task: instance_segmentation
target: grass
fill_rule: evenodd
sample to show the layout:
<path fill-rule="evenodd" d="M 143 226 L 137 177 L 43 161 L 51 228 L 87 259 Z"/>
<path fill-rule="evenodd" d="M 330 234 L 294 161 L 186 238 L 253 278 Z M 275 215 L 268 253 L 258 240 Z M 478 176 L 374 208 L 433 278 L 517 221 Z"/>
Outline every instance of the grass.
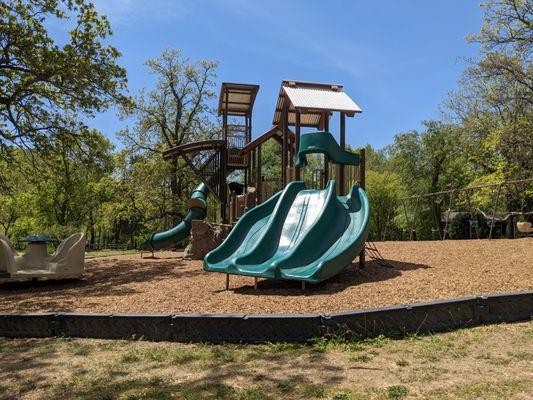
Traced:
<path fill-rule="evenodd" d="M 0 338 L 0 398 L 37 398 L 45 400 L 60 398 L 99 399 L 219 399 L 226 400 L 289 399 L 386 400 L 405 399 L 468 400 L 472 399 L 527 398 L 526 394 L 533 392 L 530 376 L 533 372 L 533 343 L 530 339 L 533 322 L 482 327 L 436 335 L 410 335 L 398 340 L 380 336 L 369 339 L 360 339 L 344 335 L 334 335 L 314 340 L 307 344 L 221 345 L 165 343 L 152 343 L 140 341 L 112 341 L 62 338 L 9 340 Z"/>
<path fill-rule="evenodd" d="M 408 390 L 405 386 L 401 385 L 393 385 L 395 386 L 390 386 L 388 389 L 388 395 L 389 399 L 402 399 L 406 397 L 408 393 Z"/>

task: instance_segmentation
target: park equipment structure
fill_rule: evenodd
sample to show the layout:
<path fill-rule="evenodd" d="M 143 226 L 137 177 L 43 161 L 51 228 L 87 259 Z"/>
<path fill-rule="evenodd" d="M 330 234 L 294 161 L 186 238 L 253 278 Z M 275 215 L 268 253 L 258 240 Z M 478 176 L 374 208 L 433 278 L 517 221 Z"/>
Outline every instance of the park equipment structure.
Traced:
<path fill-rule="evenodd" d="M 140 247 L 141 251 L 152 251 L 176 247 L 190 234 L 192 220 L 202 220 L 205 218 L 207 211 L 207 197 L 209 193 L 209 190 L 205 184 L 201 182 L 195 189 L 188 203 L 188 212 L 181 222 L 173 228 L 162 232 L 154 233 L 150 236 L 150 238 L 141 243 Z"/>
<path fill-rule="evenodd" d="M 343 91 L 342 85 L 293 81 L 283 81 L 274 114 L 272 127 L 252 141 L 252 114 L 254 102 L 259 89 L 259 85 L 232 83 L 222 83 L 218 107 L 218 115 L 222 117 L 222 130 L 217 138 L 185 144 L 171 148 L 163 152 L 163 159 L 169 160 L 175 157 L 181 157 L 199 180 L 203 183 L 219 206 L 219 221 L 225 224 L 233 224 L 241 217 L 242 213 L 265 201 L 275 193 L 283 189 L 292 181 L 301 177 L 300 166 L 295 164 L 296 153 L 299 146 L 301 128 L 310 128 L 327 131 L 329 127 L 329 121 L 334 111 L 340 113 L 340 149 L 345 150 L 345 116 L 351 117 L 362 111 Z M 364 189 L 364 149 L 361 149 L 358 165 L 330 162 L 329 152 L 325 152 L 324 169 L 317 180 L 317 186 L 324 187 L 330 178 L 338 178 L 335 186 L 337 195 L 345 195 L 350 191 L 351 183 L 357 182 Z M 269 139 L 275 139 L 282 147 L 282 173 L 279 182 L 266 182 L 262 174 L 261 146 Z M 192 214 L 187 214 L 183 223 L 165 232 L 153 235 L 142 245 L 149 250 L 177 247 L 178 242 L 189 236 L 190 222 L 188 218 Z M 253 194 L 253 198 L 238 202 L 246 205 L 240 212 L 236 212 L 237 196 L 230 191 L 231 182 L 228 186 L 228 175 L 234 171 L 242 171 L 245 196 Z M 193 216 L 198 219 L 202 219 L 207 215 L 204 211 Z M 364 265 L 364 252 L 361 252 L 360 262 Z M 245 122 L 237 125 L 238 118 Z M 161 244 L 157 243 L 157 238 L 161 238 Z M 289 127 L 294 126 L 294 133 Z"/>
<path fill-rule="evenodd" d="M 399 240 L 394 235 L 393 229 L 396 217 L 402 213 L 407 226 L 407 240 L 413 240 L 417 238 L 416 227 L 421 225 L 419 219 L 424 205 L 428 203 L 431 213 L 433 229 L 438 240 L 445 240 L 450 238 L 450 224 L 454 218 L 463 214 L 468 217 L 467 228 L 469 238 L 480 239 L 484 237 L 490 240 L 498 236 L 516 237 L 520 234 L 528 234 L 526 227 L 533 215 L 533 200 L 531 196 L 533 185 L 533 178 L 507 180 L 501 183 L 481 184 L 400 198 L 396 201 L 391 202 L 386 213 L 386 218 L 379 240 Z M 484 211 L 479 203 L 479 198 L 487 198 Z M 526 221 L 519 221 L 522 217 Z M 447 208 L 442 209 L 441 204 Z"/>
<path fill-rule="evenodd" d="M 303 181 L 292 181 L 283 191 L 278 193 L 262 204 L 244 214 L 222 245 L 209 253 L 204 260 L 204 269 L 208 271 L 264 278 L 294 280 L 313 283 L 318 283 L 335 275 L 345 269 L 364 248 L 369 229 L 370 208 L 368 199 L 363 189 L 354 183 L 347 195 L 337 196 L 336 180 L 329 180 L 325 189 L 307 189 Z M 359 155 L 342 149 L 329 132 L 314 132 L 302 136 L 296 163 L 297 169 L 304 165 L 308 154 L 320 153 L 328 157 L 330 162 L 343 166 L 359 164 Z"/>
<path fill-rule="evenodd" d="M 84 271 L 85 245 L 85 235 L 81 233 L 77 233 L 70 236 L 60 243 L 55 253 L 49 256 L 47 253 L 47 243 L 52 241 L 51 238 L 41 235 L 33 235 L 20 240 L 28 243 L 26 252 L 22 255 L 17 252 L 7 237 L 0 235 L 0 278 L 15 278 L 36 279 L 40 278 L 57 279 L 71 279 L 81 277 Z"/>
<path fill-rule="evenodd" d="M 228 223 L 228 187 L 227 178 L 229 173 L 239 170 L 244 172 L 245 187 L 249 185 L 252 177 L 250 171 L 250 156 L 241 154 L 242 148 L 251 141 L 252 117 L 253 107 L 259 86 L 250 84 L 223 83 L 221 89 L 218 108 L 218 115 L 222 117 L 222 131 L 218 138 L 183 144 L 169 149 L 163 152 L 163 159 L 182 158 L 201 183 L 194 191 L 189 204 L 189 211 L 183 220 L 176 226 L 166 231 L 153 234 L 141 244 L 141 249 L 150 251 L 175 248 L 190 234 L 192 219 L 203 220 L 207 214 L 207 197 L 209 192 L 220 206 L 220 220 L 224 223 Z M 240 119 L 242 123 L 228 123 L 228 117 L 232 117 L 236 120 Z"/>

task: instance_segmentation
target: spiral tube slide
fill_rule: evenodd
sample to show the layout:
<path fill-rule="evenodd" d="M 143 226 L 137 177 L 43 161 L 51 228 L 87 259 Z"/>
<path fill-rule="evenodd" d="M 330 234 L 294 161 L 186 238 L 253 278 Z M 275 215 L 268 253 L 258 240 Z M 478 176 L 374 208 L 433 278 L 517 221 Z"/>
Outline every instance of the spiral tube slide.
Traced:
<path fill-rule="evenodd" d="M 185 239 L 189 236 L 191 229 L 191 220 L 203 220 L 207 214 L 207 198 L 209 190 L 205 184 L 201 183 L 194 190 L 188 204 L 188 212 L 182 221 L 174 227 L 168 230 L 161 232 L 153 233 L 150 238 L 144 241 L 140 245 L 140 249 L 144 251 L 151 251 L 175 248 Z"/>

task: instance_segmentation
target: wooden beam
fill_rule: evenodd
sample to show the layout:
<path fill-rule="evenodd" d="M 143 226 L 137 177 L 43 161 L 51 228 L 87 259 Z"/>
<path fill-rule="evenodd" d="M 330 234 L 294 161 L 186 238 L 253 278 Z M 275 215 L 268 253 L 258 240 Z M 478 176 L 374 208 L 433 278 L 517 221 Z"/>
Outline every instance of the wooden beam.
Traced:
<path fill-rule="evenodd" d="M 282 153 L 282 185 L 284 189 L 287 184 L 287 166 L 288 136 L 288 101 L 289 101 L 287 97 L 285 97 L 283 112 L 282 117 L 283 124 L 282 125 L 283 132 Z"/>
<path fill-rule="evenodd" d="M 299 149 L 300 143 L 301 128 L 300 123 L 301 116 L 299 110 L 296 111 L 295 120 L 295 152 L 297 153 Z M 301 179 L 300 172 L 300 167 L 295 167 L 295 177 L 296 181 Z"/>
<path fill-rule="evenodd" d="M 365 175 L 366 171 L 365 163 L 366 161 L 366 152 L 365 148 L 361 148 L 360 151 L 360 162 L 359 166 L 360 174 L 360 187 L 365 190 L 366 183 L 366 179 Z M 364 268 L 365 266 L 365 249 L 363 246 L 363 248 L 359 255 L 359 264 L 360 268 Z"/>
<path fill-rule="evenodd" d="M 342 195 L 346 194 L 345 191 L 346 190 L 345 185 L 345 166 L 342 164 L 340 164 L 338 169 L 339 171 L 339 175 L 338 179 L 339 185 L 339 193 Z M 346 147 L 345 142 L 345 114 L 341 112 L 340 115 L 340 146 L 344 151 Z"/>
<path fill-rule="evenodd" d="M 185 154 L 181 154 L 181 156 L 197 176 L 208 188 L 213 195 L 216 200 L 220 203 L 222 203 L 221 199 L 213 189 L 209 183 L 204 179 L 200 172 L 188 158 Z"/>

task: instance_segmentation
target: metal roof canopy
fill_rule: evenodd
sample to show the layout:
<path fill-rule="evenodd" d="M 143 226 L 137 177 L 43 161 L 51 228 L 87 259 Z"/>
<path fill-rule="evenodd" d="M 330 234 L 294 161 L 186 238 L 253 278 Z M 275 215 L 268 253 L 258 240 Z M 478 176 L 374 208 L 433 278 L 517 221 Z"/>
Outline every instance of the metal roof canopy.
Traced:
<path fill-rule="evenodd" d="M 230 83 L 224 82 L 221 86 L 218 109 L 218 115 L 221 116 L 224 110 L 227 110 L 227 115 L 234 116 L 250 116 L 251 114 L 256 96 L 259 89 L 259 85 L 251 84 Z M 227 103 L 226 100 L 226 93 L 227 95 Z"/>
<path fill-rule="evenodd" d="M 297 108 L 300 112 L 300 125 L 304 127 L 311 127 L 316 128 L 320 127 L 322 117 L 325 113 L 329 116 L 334 112 L 341 112 L 350 117 L 362 112 L 360 108 L 343 90 L 343 85 L 339 84 L 333 84 L 309 82 L 284 80 L 281 85 L 273 120 L 273 125 L 280 125 L 282 114 L 286 99 L 289 101 L 288 114 L 288 126 L 294 126 L 296 122 L 295 111 Z"/>

